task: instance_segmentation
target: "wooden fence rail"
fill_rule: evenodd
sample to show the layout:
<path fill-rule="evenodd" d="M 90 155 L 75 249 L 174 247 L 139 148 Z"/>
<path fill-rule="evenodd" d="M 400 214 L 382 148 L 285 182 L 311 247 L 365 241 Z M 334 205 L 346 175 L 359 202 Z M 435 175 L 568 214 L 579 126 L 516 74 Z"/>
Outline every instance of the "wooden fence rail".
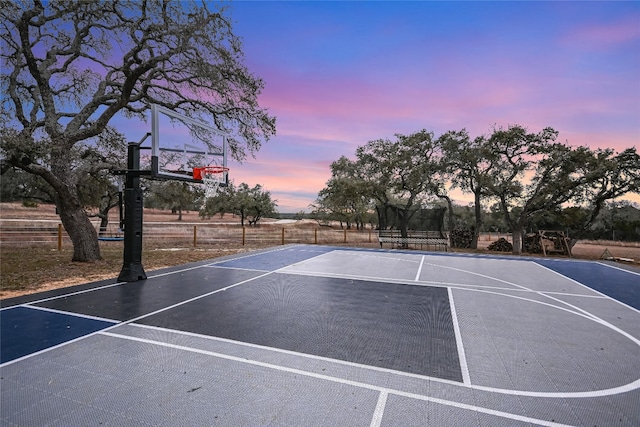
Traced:
<path fill-rule="evenodd" d="M 247 245 L 271 245 L 296 243 L 313 244 L 369 244 L 377 241 L 371 230 L 354 230 L 307 227 L 301 228 L 272 225 L 252 227 L 210 224 L 189 224 L 145 223 L 143 227 L 143 243 L 163 245 L 190 246 L 220 245 L 225 243 Z M 61 224 L 44 223 L 28 225 L 12 225 L 0 224 L 0 245 L 5 247 L 16 246 L 51 246 L 61 250 L 63 246 L 71 245 L 70 238 Z M 115 245 L 123 243 L 117 236 L 123 236 L 120 231 L 110 228 L 104 235 L 103 244 Z"/>

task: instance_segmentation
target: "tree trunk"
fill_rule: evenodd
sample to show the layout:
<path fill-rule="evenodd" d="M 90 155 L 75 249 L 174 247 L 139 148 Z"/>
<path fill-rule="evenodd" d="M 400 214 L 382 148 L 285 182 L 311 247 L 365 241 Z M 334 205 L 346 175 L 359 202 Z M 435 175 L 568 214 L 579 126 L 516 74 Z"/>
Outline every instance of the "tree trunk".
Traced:
<path fill-rule="evenodd" d="M 504 195 L 500 195 L 500 205 L 504 216 L 505 222 L 512 231 L 513 254 L 519 255 L 522 251 L 522 245 L 523 239 L 522 239 L 524 231 L 521 220 L 523 220 L 521 216 L 519 221 L 513 221 L 508 209 L 506 199 Z"/>
<path fill-rule="evenodd" d="M 408 222 L 409 220 L 407 211 L 404 209 L 398 208 L 398 214 L 401 236 L 403 238 L 407 238 L 408 236 Z"/>
<path fill-rule="evenodd" d="M 402 238 L 404 239 L 408 238 L 408 227 L 409 217 L 408 212 L 405 207 L 405 209 L 398 208 L 398 216 L 400 220 L 400 233 Z M 399 247 L 404 249 L 408 248 L 408 243 L 402 243 Z"/>
<path fill-rule="evenodd" d="M 109 211 L 114 207 L 119 205 L 119 202 L 114 203 L 113 198 L 116 197 L 107 191 L 107 194 L 101 197 L 101 204 L 99 210 L 98 216 L 101 220 L 99 228 L 99 236 L 106 234 L 109 220 Z"/>
<path fill-rule="evenodd" d="M 574 238 L 570 238 L 569 241 L 569 248 L 572 250 L 579 240 L 580 239 Z"/>
<path fill-rule="evenodd" d="M 69 165 L 73 163 L 73 159 L 69 156 L 71 151 L 63 141 L 52 141 L 52 145 L 57 148 L 52 150 L 51 157 L 52 162 L 51 173 L 39 173 L 55 190 L 55 200 L 62 224 L 67 232 L 73 244 L 73 251 L 72 262 L 94 262 L 102 259 L 96 230 L 90 220 L 78 198 L 76 184 L 71 174 Z"/>
<path fill-rule="evenodd" d="M 105 215 L 101 213 L 102 214 L 98 215 L 101 221 L 100 220 L 99 232 L 99 236 L 102 236 L 106 234 L 108 225 L 108 213 Z"/>
<path fill-rule="evenodd" d="M 72 260 L 76 262 L 92 262 L 102 259 L 96 231 L 87 214 L 71 195 L 59 195 L 57 203 L 61 221 L 72 241 L 74 250 Z"/>
<path fill-rule="evenodd" d="M 522 247 L 523 237 L 524 231 L 522 227 L 519 226 L 514 228 L 512 232 L 513 248 L 513 254 L 520 255 L 522 251 Z"/>
<path fill-rule="evenodd" d="M 478 240 L 483 221 L 482 217 L 482 213 L 480 197 L 480 191 L 474 191 L 474 203 L 475 223 L 474 232 L 472 237 L 471 246 L 472 249 L 478 249 Z"/>

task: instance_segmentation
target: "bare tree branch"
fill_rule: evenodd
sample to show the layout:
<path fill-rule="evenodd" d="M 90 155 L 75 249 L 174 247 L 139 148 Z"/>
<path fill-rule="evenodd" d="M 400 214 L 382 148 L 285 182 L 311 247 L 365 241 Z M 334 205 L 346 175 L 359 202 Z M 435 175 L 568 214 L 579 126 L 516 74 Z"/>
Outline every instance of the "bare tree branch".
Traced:
<path fill-rule="evenodd" d="M 143 117 L 153 103 L 159 104 L 194 118 L 215 122 L 220 129 L 230 133 L 229 144 L 233 156 L 239 160 L 259 149 L 261 143 L 275 134 L 275 118 L 257 104 L 264 82 L 252 75 L 243 63 L 242 47 L 223 9 L 210 11 L 208 2 L 192 0 L 149 0 L 65 1 L 17 0 L 12 2 L 2 1 L 0 9 L 0 28 L 3 45 L 1 91 L 7 95 L 0 100 L 2 125 L 14 131 L 10 138 L 2 137 L 0 153 L 10 164 L 42 177 L 56 192 L 62 220 L 66 227 L 89 229 L 90 224 L 86 218 L 82 227 L 78 225 L 80 216 L 72 212 L 83 209 L 77 193 L 78 174 L 95 173 L 109 164 L 96 157 L 91 165 L 78 159 L 82 144 L 103 134 L 116 114 Z M 70 233 L 75 246 L 84 237 Z"/>

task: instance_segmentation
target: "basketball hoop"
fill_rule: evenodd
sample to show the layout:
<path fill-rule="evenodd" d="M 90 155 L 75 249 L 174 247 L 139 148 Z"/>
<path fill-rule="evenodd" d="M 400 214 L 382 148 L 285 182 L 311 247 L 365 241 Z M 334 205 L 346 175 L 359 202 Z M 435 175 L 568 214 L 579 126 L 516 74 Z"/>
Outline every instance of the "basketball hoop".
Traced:
<path fill-rule="evenodd" d="M 206 199 L 215 197 L 217 195 L 220 185 L 226 181 L 226 174 L 230 168 L 219 166 L 206 166 L 204 167 L 199 167 L 193 168 L 193 178 L 201 180 L 204 185 Z"/>

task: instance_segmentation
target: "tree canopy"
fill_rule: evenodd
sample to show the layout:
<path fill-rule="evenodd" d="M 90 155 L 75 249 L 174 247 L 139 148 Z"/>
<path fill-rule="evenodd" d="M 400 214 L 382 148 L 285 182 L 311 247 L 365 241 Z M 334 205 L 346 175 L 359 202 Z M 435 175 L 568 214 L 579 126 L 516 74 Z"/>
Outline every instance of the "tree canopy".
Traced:
<path fill-rule="evenodd" d="M 365 172 L 361 174 L 376 201 L 380 205 L 392 205 L 401 207 L 401 211 L 406 213 L 413 212 L 412 207 L 423 203 L 424 199 L 442 192 L 444 183 L 441 178 L 441 150 L 432 133 L 424 130 L 408 135 L 397 134 L 395 141 L 384 139 L 374 140 L 356 149 L 357 166 Z M 401 216 L 401 234 L 406 237 L 408 222 L 410 218 Z"/>
<path fill-rule="evenodd" d="M 358 165 L 343 155 L 341 158 L 331 164 L 332 177 L 327 183 L 325 188 L 320 191 L 317 199 L 313 205 L 313 216 L 320 221 L 327 217 L 346 223 L 347 228 L 351 228 L 351 225 L 355 223 L 357 228 L 361 229 L 367 219 L 367 214 L 373 207 L 370 195 L 367 190 L 369 188 L 368 183 L 358 172 Z"/>
<path fill-rule="evenodd" d="M 210 10 L 210 2 L 150 0 L 133 1 L 117 0 L 94 2 L 23 0 L 0 2 L 0 35 L 3 45 L 0 85 L 3 95 L 0 113 L 0 155 L 4 163 L 41 177 L 51 187 L 62 221 L 74 244 L 74 261 L 88 261 L 100 258 L 96 233 L 88 219 L 78 195 L 78 186 L 84 175 L 74 169 L 81 151 L 76 146 L 104 134 L 115 115 L 145 118 L 152 102 L 199 120 L 214 123 L 218 128 L 230 134 L 228 141 L 231 155 L 240 160 L 248 153 L 255 153 L 263 142 L 275 134 L 275 118 L 258 104 L 258 97 L 265 83 L 246 68 L 240 39 L 234 34 L 225 8 Z M 104 168 L 114 167 L 104 163 Z"/>
<path fill-rule="evenodd" d="M 229 212 L 239 215 L 242 227 L 246 222 L 251 226 L 255 225 L 263 218 L 277 214 L 277 200 L 272 199 L 271 193 L 258 184 L 252 187 L 245 183 L 235 186 L 232 182 L 226 187 L 221 188 L 216 196 L 205 201 L 205 204 L 200 211 L 200 216 L 204 218 L 210 218 L 215 215 Z"/>
<path fill-rule="evenodd" d="M 423 130 L 407 136 L 397 134 L 395 141 L 384 139 L 373 140 L 357 148 L 354 162 L 345 157 L 331 165 L 332 176 L 324 189 L 319 192 L 316 205 L 334 213 L 334 219 L 340 219 L 355 199 L 362 206 L 393 206 L 399 209 L 398 213 L 410 212 L 436 197 L 450 201 L 450 190 L 456 187 L 474 195 L 475 239 L 483 223 L 482 201 L 493 202 L 493 214 L 499 213 L 514 237 L 514 252 L 519 253 L 525 228 L 547 214 L 553 214 L 558 221 L 559 217 L 556 213 L 563 208 L 574 206 L 579 208 L 579 214 L 573 215 L 572 232 L 578 237 L 588 231 L 607 202 L 614 200 L 630 192 L 638 193 L 640 188 L 640 158 L 634 146 L 618 153 L 610 149 L 592 149 L 582 146 L 574 147 L 557 142 L 558 132 L 550 127 L 534 133 L 520 125 L 513 125 L 506 128 L 494 128 L 490 135 L 482 135 L 472 139 L 466 130 L 446 132 L 438 138 Z M 402 218 L 400 229 L 406 228 L 409 218 Z M 347 174 L 336 165 L 349 165 Z"/>

